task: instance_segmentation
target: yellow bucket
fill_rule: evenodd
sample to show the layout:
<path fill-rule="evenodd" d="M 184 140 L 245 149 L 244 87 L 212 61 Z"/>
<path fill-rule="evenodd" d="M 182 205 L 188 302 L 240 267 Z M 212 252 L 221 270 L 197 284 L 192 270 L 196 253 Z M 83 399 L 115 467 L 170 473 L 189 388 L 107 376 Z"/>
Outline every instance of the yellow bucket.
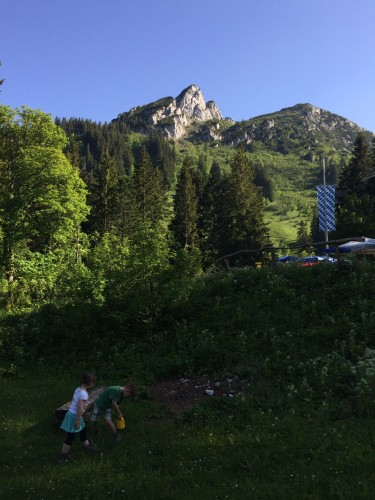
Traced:
<path fill-rule="evenodd" d="M 124 418 L 118 418 L 116 421 L 116 426 L 117 430 L 121 430 L 125 429 L 125 422 Z"/>

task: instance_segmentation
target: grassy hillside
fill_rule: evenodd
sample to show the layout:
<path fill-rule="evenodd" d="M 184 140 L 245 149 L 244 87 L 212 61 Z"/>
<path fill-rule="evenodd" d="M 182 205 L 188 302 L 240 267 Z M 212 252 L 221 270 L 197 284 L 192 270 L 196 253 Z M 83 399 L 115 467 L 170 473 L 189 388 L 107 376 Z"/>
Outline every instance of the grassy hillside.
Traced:
<path fill-rule="evenodd" d="M 321 266 L 314 268 L 282 267 L 258 270 L 246 269 L 204 276 L 191 283 L 185 294 L 170 300 L 155 323 L 135 326 L 125 304 L 122 310 L 78 306 L 62 309 L 51 306 L 33 314 L 21 313 L 3 316 L 0 321 L 2 378 L 0 382 L 2 409 L 0 464 L 5 473 L 1 483 L 0 498 L 75 498 L 190 499 L 195 497 L 244 499 L 305 498 L 372 499 L 375 482 L 373 454 L 374 440 L 375 341 L 374 288 L 375 267 L 370 264 L 343 263 L 339 266 Z M 100 384 L 120 383 L 130 378 L 138 383 L 138 400 L 123 405 L 127 424 L 121 444 L 116 447 L 103 427 L 99 435 L 92 437 L 102 451 L 96 457 L 85 457 L 78 442 L 73 444 L 71 464 L 61 467 L 53 462 L 64 438 L 63 433 L 53 434 L 53 409 L 70 399 L 81 369 L 95 368 Z M 240 381 L 243 389 L 229 396 L 210 397 L 180 415 L 150 399 L 149 384 L 161 378 L 190 377 L 199 374 Z"/>
<path fill-rule="evenodd" d="M 296 240 L 297 230 L 301 221 L 311 223 L 313 209 L 316 207 L 316 186 L 323 182 L 320 162 L 318 158 L 313 162 L 305 160 L 296 154 L 284 154 L 263 150 L 248 153 L 254 165 L 259 165 L 273 184 L 274 200 L 266 202 L 265 221 L 268 223 L 272 242 L 277 246 L 287 245 Z M 184 156 L 191 156 L 197 163 L 203 159 L 208 172 L 214 160 L 219 164 L 224 172 L 229 171 L 233 157 L 235 153 L 235 148 L 220 145 L 212 146 L 203 143 L 199 144 L 193 144 L 187 141 L 178 141 L 176 145 L 178 163 L 177 172 L 181 166 Z"/>

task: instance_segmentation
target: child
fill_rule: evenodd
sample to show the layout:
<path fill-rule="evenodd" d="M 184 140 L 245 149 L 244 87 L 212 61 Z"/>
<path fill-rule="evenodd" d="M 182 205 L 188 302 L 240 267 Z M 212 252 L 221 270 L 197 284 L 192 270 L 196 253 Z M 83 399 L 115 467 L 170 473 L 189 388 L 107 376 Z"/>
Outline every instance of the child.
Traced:
<path fill-rule="evenodd" d="M 116 413 L 118 418 L 124 418 L 118 406 L 124 397 L 135 396 L 135 387 L 132 383 L 124 386 L 113 386 L 107 387 L 103 393 L 99 396 L 95 402 L 94 409 L 91 416 L 91 420 L 94 424 L 93 427 L 97 432 L 97 423 L 99 419 L 100 413 L 104 413 L 104 418 L 107 425 L 110 429 L 114 437 L 115 442 L 119 443 L 121 440 L 121 436 L 112 420 L 112 408 Z"/>
<path fill-rule="evenodd" d="M 60 428 L 67 432 L 68 434 L 65 440 L 61 451 L 57 458 L 57 462 L 60 464 L 64 464 L 68 462 L 70 448 L 77 434 L 79 434 L 81 442 L 86 453 L 94 453 L 98 451 L 96 447 L 90 445 L 87 436 L 87 430 L 83 418 L 88 398 L 88 390 L 94 386 L 95 380 L 94 374 L 86 372 L 81 375 L 80 385 L 74 392 L 70 407 L 64 418 Z"/>

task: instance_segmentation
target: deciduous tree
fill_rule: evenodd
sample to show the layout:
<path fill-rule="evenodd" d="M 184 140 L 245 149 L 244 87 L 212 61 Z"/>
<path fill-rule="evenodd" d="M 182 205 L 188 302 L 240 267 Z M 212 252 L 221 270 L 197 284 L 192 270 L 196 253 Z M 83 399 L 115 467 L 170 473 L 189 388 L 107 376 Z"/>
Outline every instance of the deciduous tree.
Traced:
<path fill-rule="evenodd" d="M 9 282 L 14 280 L 15 261 L 24 248 L 39 252 L 46 252 L 65 245 L 70 245 L 76 240 L 80 225 L 87 215 L 88 209 L 86 202 L 86 188 L 79 176 L 78 169 L 72 166 L 63 153 L 67 140 L 64 132 L 55 125 L 51 117 L 40 111 L 30 109 L 25 107 L 13 110 L 8 107 L 0 106 L 0 224 L 2 239 L 2 259 L 5 272 Z"/>

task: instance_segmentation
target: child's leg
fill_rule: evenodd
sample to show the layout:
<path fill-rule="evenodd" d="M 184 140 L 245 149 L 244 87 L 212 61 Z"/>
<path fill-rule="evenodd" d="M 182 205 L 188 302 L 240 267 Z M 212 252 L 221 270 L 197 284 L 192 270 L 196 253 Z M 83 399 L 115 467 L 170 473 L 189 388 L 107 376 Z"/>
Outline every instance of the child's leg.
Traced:
<path fill-rule="evenodd" d="M 68 434 L 64 442 L 61 453 L 64 454 L 68 454 L 68 453 L 73 442 L 75 438 L 76 434 L 77 433 L 68 433 Z"/>
<path fill-rule="evenodd" d="M 61 450 L 57 457 L 57 463 L 60 464 L 67 464 L 69 459 L 69 453 L 71 445 L 75 438 L 75 433 L 68 433 Z"/>
<path fill-rule="evenodd" d="M 107 409 L 105 413 L 105 421 L 107 425 L 110 429 L 113 434 L 115 440 L 118 444 L 121 440 L 121 436 L 115 425 L 112 420 L 111 416 L 112 412 L 111 409 Z"/>
<path fill-rule="evenodd" d="M 90 444 L 87 435 L 87 430 L 85 426 L 80 432 L 80 440 L 86 453 L 90 454 L 95 453 L 97 453 L 99 451 L 97 447 L 94 445 Z"/>
<path fill-rule="evenodd" d="M 113 434 L 115 435 L 117 434 L 117 430 L 112 420 L 112 411 L 111 409 L 107 409 L 106 411 L 105 409 L 105 416 L 104 416 L 106 424 L 110 429 Z"/>
<path fill-rule="evenodd" d="M 89 446 L 89 443 L 87 435 L 87 430 L 85 426 L 79 433 L 80 436 L 80 440 L 83 446 Z"/>

